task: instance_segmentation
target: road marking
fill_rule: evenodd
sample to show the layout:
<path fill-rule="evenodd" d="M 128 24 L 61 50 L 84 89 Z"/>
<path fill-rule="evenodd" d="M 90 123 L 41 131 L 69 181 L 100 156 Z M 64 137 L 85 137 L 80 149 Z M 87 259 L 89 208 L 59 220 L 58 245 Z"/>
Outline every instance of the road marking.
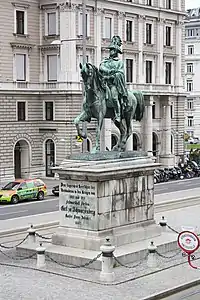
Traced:
<path fill-rule="evenodd" d="M 7 205 L 4 204 L 3 206 L 0 206 L 0 209 L 2 209 L 6 207 L 7 208 L 11 208 L 15 207 L 15 208 L 20 206 L 27 205 L 35 205 L 42 204 L 46 202 L 53 202 L 57 200 L 58 202 L 59 198 L 57 196 L 56 198 L 48 199 L 41 201 L 31 202 L 23 203 L 19 203 L 14 206 L 9 204 Z"/>
<path fill-rule="evenodd" d="M 21 213 L 28 212 L 28 210 L 24 210 L 20 211 L 12 212 L 0 214 L 0 216 L 9 215 Z"/>

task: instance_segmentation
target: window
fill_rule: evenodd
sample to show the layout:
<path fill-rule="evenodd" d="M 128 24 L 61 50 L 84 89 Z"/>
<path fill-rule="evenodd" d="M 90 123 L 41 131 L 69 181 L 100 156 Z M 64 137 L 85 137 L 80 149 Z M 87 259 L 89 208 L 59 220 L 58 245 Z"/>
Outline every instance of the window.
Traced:
<path fill-rule="evenodd" d="M 193 63 L 187 63 L 187 73 L 193 73 Z"/>
<path fill-rule="evenodd" d="M 189 45 L 188 48 L 188 55 L 193 55 L 194 53 L 194 45 Z"/>
<path fill-rule="evenodd" d="M 188 29 L 187 32 L 187 36 L 189 37 L 193 37 L 194 35 L 194 29 Z"/>
<path fill-rule="evenodd" d="M 57 55 L 47 55 L 47 81 L 57 81 Z"/>
<path fill-rule="evenodd" d="M 16 33 L 19 34 L 24 35 L 25 33 L 25 15 L 24 11 L 17 10 L 16 13 Z"/>
<path fill-rule="evenodd" d="M 21 183 L 18 189 L 19 189 L 19 188 L 23 190 L 27 189 L 27 185 L 24 181 L 24 183 Z"/>
<path fill-rule="evenodd" d="M 48 31 L 48 36 L 56 35 L 56 12 L 50 12 L 52 13 L 47 13 Z"/>
<path fill-rule="evenodd" d="M 191 80 L 187 80 L 187 91 L 193 91 L 193 81 Z"/>
<path fill-rule="evenodd" d="M 86 13 L 85 18 L 85 30 L 86 36 L 87 38 L 90 34 L 90 25 L 89 14 Z M 80 23 L 79 30 L 80 28 L 79 35 L 83 35 L 83 20 L 82 13 L 80 13 Z"/>
<path fill-rule="evenodd" d="M 25 121 L 26 119 L 26 102 L 24 101 L 21 101 L 17 102 L 17 120 L 20 121 Z"/>
<path fill-rule="evenodd" d="M 171 46 L 171 27 L 167 26 L 166 27 L 166 40 L 165 44 L 166 42 L 166 46 Z"/>
<path fill-rule="evenodd" d="M 132 29 L 133 22 L 129 20 L 127 20 L 126 23 L 126 41 L 131 42 L 132 42 L 133 38 L 132 40 L 133 27 Z"/>
<path fill-rule="evenodd" d="M 188 116 L 188 127 L 190 127 L 194 126 L 194 121 L 193 116 Z"/>
<path fill-rule="evenodd" d="M 112 38 L 112 18 L 108 17 L 105 17 L 105 38 L 110 39 Z"/>
<path fill-rule="evenodd" d="M 146 5 L 151 6 L 152 6 L 152 0 L 146 0 Z"/>
<path fill-rule="evenodd" d="M 173 102 L 170 106 L 170 109 L 171 119 L 174 118 L 174 104 Z"/>
<path fill-rule="evenodd" d="M 194 102 L 193 99 L 189 98 L 188 100 L 187 98 L 187 109 L 189 110 L 193 110 L 194 106 Z"/>
<path fill-rule="evenodd" d="M 54 109 L 53 101 L 48 101 L 50 102 L 45 102 L 45 120 L 49 121 L 53 121 Z"/>
<path fill-rule="evenodd" d="M 152 44 L 152 24 L 148 23 L 146 25 L 146 44 Z"/>
<path fill-rule="evenodd" d="M 133 60 L 131 59 L 126 59 L 126 81 L 129 82 L 133 82 Z"/>
<path fill-rule="evenodd" d="M 146 83 L 152 83 L 152 61 L 147 60 L 146 63 Z"/>
<path fill-rule="evenodd" d="M 166 62 L 165 67 L 165 84 L 171 84 L 171 78 L 172 76 L 171 77 L 172 73 L 171 75 L 172 71 L 172 63 L 170 62 Z"/>
<path fill-rule="evenodd" d="M 171 9 L 171 0 L 166 0 L 166 7 L 167 9 Z"/>
<path fill-rule="evenodd" d="M 26 54 L 16 54 L 15 56 L 15 60 L 16 76 L 16 81 L 26 81 L 27 77 L 26 70 L 27 66 L 26 59 L 27 58 Z"/>
<path fill-rule="evenodd" d="M 155 113 L 156 107 L 155 102 L 153 102 L 152 109 L 152 119 L 155 119 L 156 118 Z"/>

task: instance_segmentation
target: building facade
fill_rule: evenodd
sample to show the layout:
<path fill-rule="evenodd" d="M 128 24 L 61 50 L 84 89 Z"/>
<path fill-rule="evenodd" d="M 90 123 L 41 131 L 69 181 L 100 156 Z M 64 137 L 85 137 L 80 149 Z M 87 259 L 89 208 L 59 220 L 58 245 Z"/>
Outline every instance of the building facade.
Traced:
<path fill-rule="evenodd" d="M 185 68 L 185 75 L 187 94 L 186 102 L 185 107 L 186 114 L 185 123 L 185 130 L 191 137 L 195 137 L 200 138 L 200 90 L 199 86 L 200 68 L 200 8 L 195 8 L 197 9 L 192 9 L 187 11 L 187 17 L 185 21 L 185 59 L 186 63 Z"/>
<path fill-rule="evenodd" d="M 82 87 L 79 69 L 79 64 L 82 60 L 82 9 L 81 2 L 73 0 L 69 2 L 46 0 L 13 1 L 9 0 L 0 7 L 1 16 L 0 69 L 0 80 L 1 118 L 0 177 L 5 178 L 39 176 L 52 176 L 51 166 L 59 164 L 68 154 L 81 151 L 82 145 L 76 142 L 76 132 L 73 123 L 73 118 L 81 111 L 82 97 Z M 141 123 L 133 122 L 133 134 L 128 141 L 127 149 L 132 150 L 142 149 L 157 157 L 157 161 L 165 165 L 173 165 L 183 153 L 184 114 L 185 96 L 183 88 L 183 79 L 185 71 L 184 58 L 185 51 L 184 44 L 184 27 L 183 20 L 185 8 L 185 0 L 162 0 L 98 1 L 88 0 L 86 17 L 87 33 L 87 44 L 86 49 L 88 61 L 98 66 L 103 57 L 108 55 L 108 46 L 113 35 L 119 35 L 123 41 L 123 53 L 122 58 L 125 62 L 127 88 L 140 90 L 144 91 L 146 108 L 144 119 Z M 105 120 L 103 127 L 101 141 L 101 149 L 110 149 L 116 143 L 119 133 L 110 120 Z M 87 148 L 91 148 L 95 140 L 95 123 L 93 122 L 87 127 L 88 135 Z M 56 40 L 64 40 L 60 45 L 51 43 Z"/>

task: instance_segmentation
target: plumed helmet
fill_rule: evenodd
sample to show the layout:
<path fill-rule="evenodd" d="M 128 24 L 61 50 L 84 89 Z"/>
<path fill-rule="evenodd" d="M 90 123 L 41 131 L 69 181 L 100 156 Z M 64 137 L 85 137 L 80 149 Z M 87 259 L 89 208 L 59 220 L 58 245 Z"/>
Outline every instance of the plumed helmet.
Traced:
<path fill-rule="evenodd" d="M 111 43 L 108 47 L 108 49 L 113 49 L 117 50 L 118 53 L 122 54 L 121 48 L 120 48 L 122 44 L 121 38 L 118 36 L 113 36 L 111 42 Z"/>

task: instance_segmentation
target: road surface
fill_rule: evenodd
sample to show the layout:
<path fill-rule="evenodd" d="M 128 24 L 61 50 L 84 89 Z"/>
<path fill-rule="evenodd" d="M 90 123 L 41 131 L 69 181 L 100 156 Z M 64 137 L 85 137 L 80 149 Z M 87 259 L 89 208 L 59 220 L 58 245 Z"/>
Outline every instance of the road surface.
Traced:
<path fill-rule="evenodd" d="M 0 220 L 4 220 L 27 216 L 40 214 L 57 211 L 59 206 L 58 197 L 51 195 L 46 198 L 45 200 L 41 201 L 30 201 L 19 203 L 16 205 L 0 205 Z M 171 192 L 185 190 L 200 187 L 200 178 L 195 178 L 193 179 L 189 179 L 181 181 L 173 181 L 166 183 L 162 183 L 155 185 L 155 195 L 169 193 Z M 57 179 L 55 182 L 51 180 L 51 186 L 58 184 Z M 49 191 L 50 191 L 49 185 L 47 186 Z M 184 196 L 184 191 L 183 194 Z"/>
<path fill-rule="evenodd" d="M 163 299 L 164 300 L 199 300 L 200 298 L 200 286 L 196 286 L 196 287 L 191 288 L 185 291 L 181 292 L 177 294 Z"/>
<path fill-rule="evenodd" d="M 197 178 L 190 179 L 178 180 L 170 181 L 166 183 L 159 183 L 155 185 L 155 194 L 161 194 L 173 192 L 184 190 L 182 191 L 195 188 L 200 188 L 200 177 L 195 177 Z"/>

